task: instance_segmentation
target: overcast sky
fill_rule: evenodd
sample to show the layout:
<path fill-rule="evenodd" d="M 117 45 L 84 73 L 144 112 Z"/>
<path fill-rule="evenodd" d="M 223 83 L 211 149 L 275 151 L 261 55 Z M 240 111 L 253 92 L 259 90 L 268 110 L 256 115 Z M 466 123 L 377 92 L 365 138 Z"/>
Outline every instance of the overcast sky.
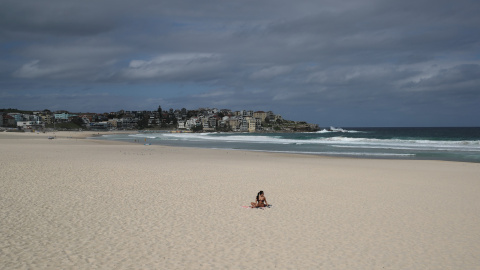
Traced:
<path fill-rule="evenodd" d="M 324 126 L 480 126 L 480 1 L 476 0 L 345 0 L 341 1 L 305 0 L 236 0 L 171 0 L 81 0 L 0 0 L 0 108 L 15 108 L 29 110 L 63 110 L 89 112 L 102 112 L 124 110 L 156 110 L 160 104 L 163 109 L 194 109 L 202 107 L 274 111 L 289 120 L 304 120 Z"/>

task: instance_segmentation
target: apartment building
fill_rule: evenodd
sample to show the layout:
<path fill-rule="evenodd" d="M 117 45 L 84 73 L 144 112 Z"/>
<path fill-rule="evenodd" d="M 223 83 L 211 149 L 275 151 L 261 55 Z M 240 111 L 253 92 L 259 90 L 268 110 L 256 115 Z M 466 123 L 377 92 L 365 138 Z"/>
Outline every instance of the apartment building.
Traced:
<path fill-rule="evenodd" d="M 268 116 L 266 112 L 262 111 L 257 111 L 253 113 L 253 117 L 256 118 L 260 119 L 262 123 L 263 122 L 264 122 L 267 117 Z"/>

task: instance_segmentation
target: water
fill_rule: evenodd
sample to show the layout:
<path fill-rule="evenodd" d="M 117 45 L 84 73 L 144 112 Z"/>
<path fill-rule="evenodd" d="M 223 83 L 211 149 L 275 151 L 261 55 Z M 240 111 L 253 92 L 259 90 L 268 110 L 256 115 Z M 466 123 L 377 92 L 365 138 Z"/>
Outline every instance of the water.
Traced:
<path fill-rule="evenodd" d="M 123 140 L 140 143 L 146 143 L 171 146 L 230 149 L 305 154 L 334 156 L 373 158 L 410 159 L 439 160 L 471 162 L 480 162 L 480 128 L 457 128 L 349 128 L 329 130 L 325 129 L 314 133 L 169 133 L 165 132 L 151 133 L 141 133 L 129 135 L 104 135 L 102 139 L 113 140 Z"/>

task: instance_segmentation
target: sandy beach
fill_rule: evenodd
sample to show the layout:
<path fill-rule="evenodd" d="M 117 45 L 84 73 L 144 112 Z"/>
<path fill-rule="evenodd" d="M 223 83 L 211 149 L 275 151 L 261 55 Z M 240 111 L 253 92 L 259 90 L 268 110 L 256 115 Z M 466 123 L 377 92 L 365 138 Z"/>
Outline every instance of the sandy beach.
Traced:
<path fill-rule="evenodd" d="M 0 269 L 303 269 L 480 269 L 480 163 L 432 161 L 355 159 L 268 153 L 171 147 L 85 139 L 95 133 L 83 132 L 32 133 L 24 134 L 0 132 Z M 253 201 L 259 190 L 263 190 L 272 209 L 242 209 Z"/>

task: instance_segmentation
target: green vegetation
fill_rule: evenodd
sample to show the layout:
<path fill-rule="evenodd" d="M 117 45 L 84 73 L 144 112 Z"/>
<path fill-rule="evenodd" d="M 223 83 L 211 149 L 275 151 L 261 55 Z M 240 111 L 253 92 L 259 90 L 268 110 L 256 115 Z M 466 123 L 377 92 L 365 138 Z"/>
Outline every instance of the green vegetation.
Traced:
<path fill-rule="evenodd" d="M 82 126 L 80 126 L 72 122 L 68 122 L 64 123 L 55 123 L 55 125 L 53 124 L 46 124 L 45 127 L 48 128 L 62 129 L 71 130 L 78 130 L 82 128 Z"/>
<path fill-rule="evenodd" d="M 216 129 L 217 132 L 232 132 L 232 128 L 230 126 L 226 126 L 222 127 L 217 126 Z"/>
<path fill-rule="evenodd" d="M 191 130 L 194 132 L 202 132 L 203 130 L 203 126 L 201 125 L 200 125 L 193 127 Z"/>
<path fill-rule="evenodd" d="M 33 112 L 34 111 L 20 110 L 19 110 L 15 108 L 7 108 L 9 109 L 2 108 L 1 110 L 0 108 L 0 113 L 15 113 L 32 114 Z"/>

